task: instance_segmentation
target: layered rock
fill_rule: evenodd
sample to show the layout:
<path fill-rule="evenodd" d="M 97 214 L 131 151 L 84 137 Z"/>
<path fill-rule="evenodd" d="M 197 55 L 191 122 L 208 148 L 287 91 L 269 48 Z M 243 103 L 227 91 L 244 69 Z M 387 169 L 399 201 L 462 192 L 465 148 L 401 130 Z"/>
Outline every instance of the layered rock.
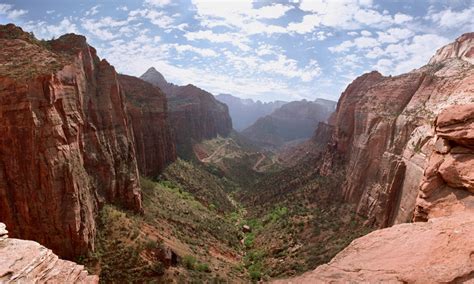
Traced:
<path fill-rule="evenodd" d="M 6 232 L 4 224 L 0 222 L 0 282 L 3 283 L 99 283 L 99 279 L 97 276 L 89 275 L 82 265 L 78 265 L 73 262 L 62 260 L 50 250 L 42 246 L 36 242 L 17 239 L 6 238 L 2 239 L 2 233 Z"/>
<path fill-rule="evenodd" d="M 105 202 L 114 203 L 136 211 L 142 211 L 137 166 L 130 124 L 126 114 L 122 90 L 113 67 L 104 60 L 99 60 L 94 49 L 87 44 L 85 37 L 69 34 L 52 41 L 40 42 L 14 25 L 0 26 L 0 43 L 2 50 L 0 57 L 0 164 L 0 218 L 9 228 L 11 236 L 35 240 L 48 247 L 63 257 L 71 258 L 86 253 L 93 248 L 96 230 L 95 218 L 100 205 Z"/>
<path fill-rule="evenodd" d="M 135 150 L 140 173 L 147 176 L 156 176 L 160 174 L 169 163 L 173 162 L 176 158 L 176 147 L 168 118 L 167 105 L 167 101 L 165 96 L 160 89 L 138 78 L 125 75 L 119 75 L 119 80 L 125 94 L 128 115 L 133 128 Z"/>
<path fill-rule="evenodd" d="M 185 157 L 190 157 L 192 154 L 192 145 L 204 139 L 210 139 L 219 136 L 228 136 L 232 129 L 232 122 L 226 105 L 217 101 L 213 95 L 193 85 L 179 86 L 167 82 L 161 74 L 152 67 L 146 72 L 140 78 L 160 88 L 166 94 L 168 101 L 169 118 L 175 134 L 178 154 Z"/>
<path fill-rule="evenodd" d="M 274 283 L 420 283 L 461 283 L 473 281 L 474 275 L 474 241 L 472 237 L 474 233 L 474 212 L 464 212 L 446 217 L 432 219 L 427 222 L 411 224 L 400 224 L 386 229 L 375 231 L 354 241 L 327 264 L 323 265 L 312 271 L 291 279 L 275 281 Z"/>
<path fill-rule="evenodd" d="M 242 131 L 242 135 L 257 144 L 263 147 L 272 149 L 280 147 L 286 143 L 300 139 L 307 139 L 311 137 L 319 122 L 325 122 L 334 111 L 335 102 L 319 99 L 315 101 L 310 101 L 304 100 L 291 102 L 284 105 L 265 117 L 258 119 L 253 125 Z"/>
<path fill-rule="evenodd" d="M 414 218 L 417 221 L 425 221 L 434 217 L 445 216 L 461 211 L 474 210 L 474 104 L 468 104 L 466 105 L 458 105 L 447 108 L 438 115 L 435 126 L 435 135 L 432 139 L 433 151 L 429 158 L 428 165 L 425 171 L 419 191 Z"/>
<path fill-rule="evenodd" d="M 322 160 L 321 173 L 327 175 L 344 173 L 345 179 L 341 192 L 346 201 L 357 204 L 358 213 L 367 217 L 375 224 L 382 227 L 412 220 L 420 183 L 424 177 L 429 158 L 436 143 L 435 136 L 445 136 L 443 127 L 434 128 L 436 117 L 446 108 L 456 105 L 456 112 L 461 111 L 468 104 L 474 102 L 474 67 L 470 62 L 474 55 L 469 50 L 468 43 L 472 46 L 474 34 L 464 34 L 453 44 L 439 50 L 428 65 L 409 73 L 393 77 L 385 77 L 376 72 L 365 74 L 353 81 L 342 94 L 335 115 L 328 121 L 334 128 L 326 151 Z M 468 133 L 461 127 L 472 127 L 469 121 L 463 126 L 456 124 L 448 131 L 462 136 Z M 463 138 L 460 145 L 464 147 L 470 143 L 468 138 Z M 438 125 L 445 125 L 443 114 L 438 120 Z M 453 177 L 453 167 L 449 166 L 446 170 Z M 456 121 L 465 121 L 463 117 L 454 119 Z M 469 163 L 462 162 L 469 168 Z"/>

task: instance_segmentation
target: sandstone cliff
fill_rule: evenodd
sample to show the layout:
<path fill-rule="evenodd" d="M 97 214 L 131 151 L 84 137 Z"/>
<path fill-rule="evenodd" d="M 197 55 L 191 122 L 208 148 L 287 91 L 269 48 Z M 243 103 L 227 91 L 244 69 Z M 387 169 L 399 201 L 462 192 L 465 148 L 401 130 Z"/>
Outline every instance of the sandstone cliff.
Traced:
<path fill-rule="evenodd" d="M 228 136 L 232 129 L 232 122 L 226 105 L 216 100 L 213 95 L 192 85 L 178 86 L 167 82 L 161 74 L 153 68 L 151 68 L 140 78 L 160 88 L 166 95 L 168 99 L 168 103 L 169 117 L 175 134 L 178 154 L 186 157 L 191 155 L 193 143 L 206 139 L 210 139 L 219 136 Z"/>
<path fill-rule="evenodd" d="M 331 118 L 325 132 L 321 130 L 313 139 L 320 141 L 327 139 L 327 148 L 322 157 L 321 173 L 330 176 L 343 173 L 344 183 L 340 192 L 345 200 L 357 205 L 358 212 L 380 227 L 411 221 L 428 221 L 411 224 L 399 224 L 386 229 L 376 231 L 354 241 L 327 264 L 293 279 L 281 280 L 276 283 L 311 283 L 320 282 L 343 283 L 351 282 L 430 283 L 458 283 L 472 281 L 474 276 L 473 245 L 471 238 L 474 219 L 474 64 L 474 33 L 462 35 L 453 43 L 439 49 L 428 65 L 409 73 L 394 77 L 384 77 L 376 72 L 363 75 L 347 87 L 338 104 L 337 112 Z"/>
<path fill-rule="evenodd" d="M 65 35 L 54 41 L 38 41 L 14 25 L 0 26 L 0 100 L 0 219 L 7 224 L 13 237 L 35 240 L 50 248 L 61 256 L 71 258 L 93 249 L 96 230 L 95 218 L 100 205 L 105 202 L 114 203 L 136 211 L 142 210 L 137 166 L 130 124 L 125 111 L 123 92 L 114 69 L 107 61 L 98 59 L 95 50 L 86 43 L 85 37 L 72 34 Z"/>
<path fill-rule="evenodd" d="M 168 164 L 176 160 L 176 147 L 168 118 L 167 101 L 165 96 L 160 89 L 138 78 L 125 75 L 119 75 L 119 80 L 125 94 L 127 110 L 133 129 L 135 150 L 140 173 L 146 176 L 158 176 Z"/>
<path fill-rule="evenodd" d="M 441 136 L 453 143 L 466 147 L 466 142 L 461 143 L 444 132 L 444 127 L 471 127 L 469 118 L 455 119 L 450 123 L 444 114 L 438 121 L 439 127 L 435 127 L 436 116 L 451 105 L 455 107 L 448 112 L 469 112 L 464 105 L 474 102 L 474 68 L 471 63 L 474 33 L 463 35 L 454 43 L 440 49 L 428 65 L 403 75 L 392 77 L 385 77 L 375 71 L 361 76 L 352 82 L 343 93 L 338 103 L 337 110 L 329 122 L 333 127 L 332 135 L 323 159 L 322 173 L 326 175 L 343 172 L 345 179 L 341 192 L 346 201 L 357 204 L 358 213 L 367 217 L 377 225 L 383 227 L 412 220 L 419 187 L 425 173 L 437 136 Z M 426 215 L 420 206 L 418 215 Z M 460 121 L 468 121 L 465 126 L 460 125 Z M 465 160 L 473 159 L 466 156 Z"/>

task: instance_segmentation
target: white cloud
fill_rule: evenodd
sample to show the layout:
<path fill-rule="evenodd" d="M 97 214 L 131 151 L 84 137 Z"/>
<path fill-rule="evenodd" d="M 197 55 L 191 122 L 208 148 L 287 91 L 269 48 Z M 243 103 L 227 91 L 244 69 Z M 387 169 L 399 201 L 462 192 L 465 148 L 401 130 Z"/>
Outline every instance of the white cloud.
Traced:
<path fill-rule="evenodd" d="M 113 18 L 109 17 L 104 17 L 99 19 L 83 19 L 81 25 L 83 28 L 91 34 L 100 39 L 107 40 L 111 40 L 132 32 L 131 28 L 128 26 L 130 19 L 124 20 L 117 20 Z"/>
<path fill-rule="evenodd" d="M 4 4 L 0 3 L 0 15 L 5 15 L 6 17 L 7 18 L 11 20 L 15 20 L 24 15 L 28 13 L 28 11 L 27 10 L 19 9 L 15 9 L 14 10 L 13 5 L 8 4 Z"/>
<path fill-rule="evenodd" d="M 412 16 L 401 13 L 396 13 L 394 17 L 394 22 L 397 24 L 402 24 L 406 22 L 412 21 L 413 19 L 413 17 Z"/>
<path fill-rule="evenodd" d="M 360 35 L 367 37 L 372 35 L 372 33 L 371 32 L 366 30 L 362 30 L 360 33 L 362 34 Z"/>
<path fill-rule="evenodd" d="M 449 8 L 445 10 L 434 13 L 428 14 L 428 18 L 442 27 L 449 28 L 457 28 L 462 27 L 469 31 L 474 30 L 474 7 L 470 7 L 472 8 L 465 9 L 461 11 L 454 11 Z"/>
<path fill-rule="evenodd" d="M 153 6 L 162 7 L 168 5 L 173 1 L 169 0 L 145 0 L 144 4 L 145 3 Z"/>
<path fill-rule="evenodd" d="M 248 51 L 251 49 L 245 42 L 249 41 L 245 37 L 240 34 L 236 33 L 215 33 L 209 30 L 204 30 L 206 31 L 188 32 L 184 33 L 185 38 L 191 41 L 200 40 L 207 40 L 211 42 L 218 43 L 226 43 L 231 44 L 238 47 L 244 51 Z"/>
<path fill-rule="evenodd" d="M 50 24 L 42 21 L 36 22 L 30 21 L 23 25 L 23 27 L 25 30 L 33 32 L 37 38 L 44 39 L 50 39 L 54 37 L 56 38 L 64 34 L 69 33 L 78 33 L 77 27 L 70 18 L 64 18 L 58 23 L 54 24 Z"/>
<path fill-rule="evenodd" d="M 98 12 L 98 7 L 99 9 L 100 5 L 95 5 L 97 6 L 93 6 L 90 10 L 86 11 L 85 16 L 92 16 L 97 14 Z"/>
<path fill-rule="evenodd" d="M 320 17 L 317 15 L 305 15 L 302 20 L 301 22 L 295 22 L 289 23 L 288 27 L 287 28 L 288 31 L 293 32 L 300 34 L 305 34 L 314 31 L 316 27 L 320 25 L 321 21 Z"/>
<path fill-rule="evenodd" d="M 379 42 L 384 43 L 395 43 L 401 40 L 403 40 L 412 37 L 414 34 L 414 32 L 408 29 L 404 28 L 393 28 L 389 29 L 385 32 L 377 32 Z"/>
<path fill-rule="evenodd" d="M 189 45 L 184 45 L 174 44 L 169 45 L 172 46 L 178 53 L 189 52 L 193 52 L 200 55 L 204 57 L 215 57 L 218 55 L 215 51 L 211 49 L 201 48 Z"/>
<path fill-rule="evenodd" d="M 168 16 L 165 12 L 152 9 L 144 9 L 140 10 L 134 10 L 129 12 L 129 15 L 130 19 L 137 19 L 138 17 L 142 17 L 149 20 L 151 23 L 161 28 L 166 29 L 172 28 L 175 21 L 172 17 Z"/>

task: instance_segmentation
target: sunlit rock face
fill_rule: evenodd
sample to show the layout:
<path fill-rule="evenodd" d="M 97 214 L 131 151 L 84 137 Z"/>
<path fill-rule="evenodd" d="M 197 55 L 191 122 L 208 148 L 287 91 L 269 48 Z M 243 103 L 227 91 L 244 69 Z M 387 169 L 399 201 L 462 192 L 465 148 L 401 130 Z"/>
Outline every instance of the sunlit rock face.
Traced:
<path fill-rule="evenodd" d="M 126 114 L 123 91 L 114 69 L 107 61 L 98 59 L 95 49 L 89 46 L 83 36 L 69 34 L 48 42 L 40 42 L 14 25 L 0 26 L 0 44 L 2 48 L 0 61 L 0 220 L 6 223 L 12 237 L 35 240 L 51 249 L 60 256 L 70 258 L 86 253 L 94 248 L 96 229 L 95 217 L 101 204 L 110 202 L 138 212 L 142 210 L 137 166 L 130 123 Z"/>
<path fill-rule="evenodd" d="M 444 110 L 450 108 L 449 113 L 458 112 L 469 113 L 469 104 L 474 103 L 474 68 L 471 62 L 474 33 L 463 35 L 454 43 L 440 49 L 428 65 L 408 73 L 393 77 L 385 77 L 375 71 L 361 76 L 352 82 L 343 93 L 338 103 L 337 112 L 329 119 L 333 129 L 321 170 L 323 174 L 341 173 L 345 176 L 341 194 L 347 201 L 357 204 L 358 213 L 367 217 L 373 223 L 381 227 L 413 220 L 415 206 L 419 207 L 417 196 L 422 180 L 428 179 L 426 171 L 432 163 L 429 158 L 435 159 L 434 148 L 448 155 L 446 163 L 458 163 L 459 159 L 450 156 L 447 149 L 457 144 L 465 148 L 470 146 L 470 137 L 460 138 L 470 131 L 458 130 L 460 126 L 457 122 L 448 130 L 446 125 L 451 125 Z M 452 177 L 458 169 L 446 164 L 435 173 Z M 472 127 L 468 113 L 461 117 L 453 120 L 458 121 L 465 121 L 464 129 Z M 463 162 L 467 168 L 471 160 L 465 155 Z M 426 215 L 421 208 L 416 216 Z M 463 180 L 462 185 L 469 185 L 469 181 Z M 439 136 L 449 141 L 438 141 Z M 448 133 L 459 136 L 453 139 Z M 420 199 L 427 198 L 421 194 Z M 446 183 L 452 186 L 453 182 Z M 454 151 L 467 151 L 458 149 Z"/>

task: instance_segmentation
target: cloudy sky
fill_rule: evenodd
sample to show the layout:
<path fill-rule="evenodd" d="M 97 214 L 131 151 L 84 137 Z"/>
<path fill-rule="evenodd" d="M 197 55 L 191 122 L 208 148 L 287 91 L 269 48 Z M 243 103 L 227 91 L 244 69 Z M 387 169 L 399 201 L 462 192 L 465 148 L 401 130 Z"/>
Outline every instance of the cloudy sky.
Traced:
<path fill-rule="evenodd" d="M 0 24 L 12 22 L 35 34 L 39 38 L 47 39 L 71 32 L 87 35 L 90 44 L 96 48 L 100 57 L 105 58 L 114 65 L 119 72 L 139 76 L 151 66 L 156 67 L 169 81 L 179 84 L 192 83 L 215 94 L 230 93 L 241 97 L 259 99 L 267 101 L 279 99 L 288 100 L 324 98 L 336 100 L 349 82 L 362 73 L 373 70 L 378 70 L 385 75 L 396 75 L 424 65 L 436 49 L 450 42 L 463 33 L 474 31 L 474 0 L 431 1 L 427 0 L 388 1 L 366 0 L 288 0 L 284 1 L 220 0 L 114 0 L 104 1 L 40 0 L 0 0 Z"/>

